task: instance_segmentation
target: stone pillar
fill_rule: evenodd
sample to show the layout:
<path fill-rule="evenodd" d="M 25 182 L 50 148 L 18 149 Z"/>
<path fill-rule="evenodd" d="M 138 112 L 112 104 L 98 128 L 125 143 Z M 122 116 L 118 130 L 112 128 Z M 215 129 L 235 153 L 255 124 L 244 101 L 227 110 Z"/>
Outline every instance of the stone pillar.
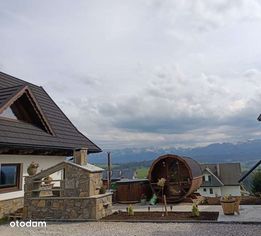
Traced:
<path fill-rule="evenodd" d="M 86 148 L 81 148 L 79 149 L 75 149 L 74 152 L 74 163 L 78 164 L 79 165 L 86 165 L 87 163 L 87 157 L 88 149 Z"/>
<path fill-rule="evenodd" d="M 30 199 L 32 197 L 33 183 L 32 178 L 29 176 L 25 176 L 24 179 L 24 200 L 23 215 L 23 219 L 27 219 L 31 217 L 30 212 L 30 206 L 31 206 L 29 198 Z"/>

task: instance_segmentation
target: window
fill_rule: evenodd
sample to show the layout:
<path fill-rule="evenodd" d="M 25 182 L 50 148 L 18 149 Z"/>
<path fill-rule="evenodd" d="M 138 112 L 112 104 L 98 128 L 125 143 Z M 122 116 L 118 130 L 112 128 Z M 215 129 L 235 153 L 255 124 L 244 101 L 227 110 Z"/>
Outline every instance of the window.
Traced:
<path fill-rule="evenodd" d="M 203 182 L 207 181 L 205 179 L 205 175 L 203 175 Z"/>
<path fill-rule="evenodd" d="M 9 106 L 8 108 L 3 111 L 0 115 L 1 116 L 7 118 L 14 119 L 15 120 L 19 120 L 17 118 Z"/>
<path fill-rule="evenodd" d="M 211 187 L 209 190 L 210 194 L 213 194 L 213 189 Z"/>
<path fill-rule="evenodd" d="M 204 178 L 206 182 L 209 181 L 208 178 L 209 175 L 204 175 Z"/>
<path fill-rule="evenodd" d="M 20 189 L 21 171 L 21 164 L 0 164 L 0 192 L 4 192 L 13 191 Z"/>
<path fill-rule="evenodd" d="M 206 188 L 204 188 L 203 191 L 206 192 Z"/>

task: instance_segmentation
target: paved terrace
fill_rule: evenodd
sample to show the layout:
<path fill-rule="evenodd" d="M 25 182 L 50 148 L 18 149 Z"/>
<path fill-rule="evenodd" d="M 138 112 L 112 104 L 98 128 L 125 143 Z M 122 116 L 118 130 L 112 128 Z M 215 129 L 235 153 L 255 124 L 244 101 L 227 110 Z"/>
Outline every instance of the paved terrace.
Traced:
<path fill-rule="evenodd" d="M 202 211 L 217 211 L 219 212 L 219 216 L 218 221 L 223 222 L 260 222 L 261 224 L 261 205 L 241 205 L 240 208 L 240 215 L 236 215 L 232 216 L 226 215 L 223 214 L 222 206 L 220 205 L 199 205 L 199 210 Z M 191 211 L 192 205 L 193 204 L 187 203 L 188 204 L 181 203 L 183 204 L 173 205 L 172 211 Z M 134 210 L 135 211 L 148 211 L 148 205 L 133 204 Z M 128 206 L 129 205 L 120 204 L 116 204 L 112 206 L 114 211 L 120 210 L 125 211 Z M 162 211 L 162 205 L 157 205 L 153 206 L 150 206 L 152 212 L 153 211 Z M 168 205 L 168 209 L 170 212 L 170 205 Z"/>

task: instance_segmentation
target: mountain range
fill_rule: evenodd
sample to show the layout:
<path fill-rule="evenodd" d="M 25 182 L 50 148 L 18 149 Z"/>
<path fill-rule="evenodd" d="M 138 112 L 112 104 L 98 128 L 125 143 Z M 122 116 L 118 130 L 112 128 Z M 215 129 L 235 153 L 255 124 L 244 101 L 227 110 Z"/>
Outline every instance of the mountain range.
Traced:
<path fill-rule="evenodd" d="M 261 159 L 261 140 L 248 140 L 250 141 L 235 143 L 215 143 L 204 147 L 186 148 L 129 148 L 114 150 L 110 150 L 111 153 L 112 163 L 123 163 L 144 161 L 155 160 L 158 156 L 169 153 L 178 155 L 183 156 L 187 156 L 192 158 L 202 163 L 210 163 L 233 162 L 254 162 Z M 93 163 L 107 163 L 107 152 L 105 149 L 104 152 L 97 154 L 90 155 L 89 160 Z"/>

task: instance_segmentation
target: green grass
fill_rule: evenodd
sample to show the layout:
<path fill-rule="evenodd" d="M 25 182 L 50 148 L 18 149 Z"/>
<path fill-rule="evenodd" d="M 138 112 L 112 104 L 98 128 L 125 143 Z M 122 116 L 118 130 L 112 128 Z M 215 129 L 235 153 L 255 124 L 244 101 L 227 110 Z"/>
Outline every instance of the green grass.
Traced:
<path fill-rule="evenodd" d="M 147 167 L 141 167 L 136 169 L 137 176 L 135 177 L 142 179 L 147 178 L 147 176 L 149 168 Z"/>

